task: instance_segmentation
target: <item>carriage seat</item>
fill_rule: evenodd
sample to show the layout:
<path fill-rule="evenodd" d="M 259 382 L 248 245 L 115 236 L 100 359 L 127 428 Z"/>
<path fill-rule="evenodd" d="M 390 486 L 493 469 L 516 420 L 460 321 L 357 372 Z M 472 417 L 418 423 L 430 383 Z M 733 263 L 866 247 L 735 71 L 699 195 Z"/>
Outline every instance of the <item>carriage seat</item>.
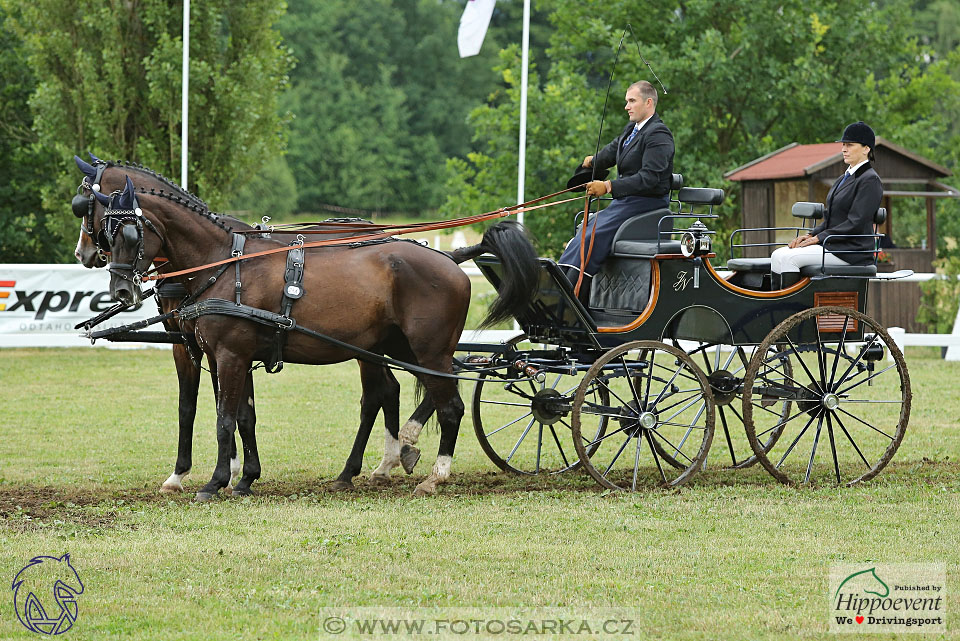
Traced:
<path fill-rule="evenodd" d="M 726 269 L 737 272 L 758 273 L 770 273 L 771 269 L 771 259 L 769 258 L 743 258 L 729 259 L 726 266 Z"/>
<path fill-rule="evenodd" d="M 845 276 L 868 277 L 876 276 L 877 272 L 877 268 L 875 264 L 861 265 L 844 265 L 840 266 L 830 265 L 823 266 L 819 264 L 809 266 L 801 267 L 800 274 L 802 276 L 814 278 L 828 276 Z"/>
<path fill-rule="evenodd" d="M 663 240 L 658 243 L 656 239 L 650 239 L 648 240 L 627 240 L 615 241 L 612 256 L 629 258 L 630 257 L 652 258 L 658 254 L 681 254 L 680 241 L 674 240 Z"/>

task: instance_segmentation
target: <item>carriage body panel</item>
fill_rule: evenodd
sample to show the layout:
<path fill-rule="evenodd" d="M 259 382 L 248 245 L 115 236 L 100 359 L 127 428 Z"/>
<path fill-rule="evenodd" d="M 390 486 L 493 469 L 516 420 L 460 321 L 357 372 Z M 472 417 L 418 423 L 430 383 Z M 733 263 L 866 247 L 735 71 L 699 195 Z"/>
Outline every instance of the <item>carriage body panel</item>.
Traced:
<path fill-rule="evenodd" d="M 629 341 L 675 339 L 744 346 L 760 344 L 773 328 L 795 313 L 809 308 L 840 305 L 863 313 L 866 306 L 867 279 L 838 277 L 815 279 L 805 278 L 795 285 L 782 291 L 756 291 L 733 285 L 713 268 L 709 257 L 687 258 L 677 255 L 660 255 L 656 257 L 611 258 L 605 270 L 627 270 L 641 263 L 648 265 L 650 270 L 649 291 L 634 300 L 646 301 L 642 309 L 585 309 L 574 295 L 565 277 L 553 261 L 541 258 L 540 289 L 525 312 L 516 318 L 532 342 L 578 346 L 584 349 L 609 348 Z M 477 266 L 495 287 L 499 282 L 499 263 L 495 258 L 485 256 L 474 259 Z M 862 341 L 862 327 L 853 325 L 846 328 L 846 341 Z M 790 336 L 796 343 L 808 343 L 817 339 L 814 331 Z"/>

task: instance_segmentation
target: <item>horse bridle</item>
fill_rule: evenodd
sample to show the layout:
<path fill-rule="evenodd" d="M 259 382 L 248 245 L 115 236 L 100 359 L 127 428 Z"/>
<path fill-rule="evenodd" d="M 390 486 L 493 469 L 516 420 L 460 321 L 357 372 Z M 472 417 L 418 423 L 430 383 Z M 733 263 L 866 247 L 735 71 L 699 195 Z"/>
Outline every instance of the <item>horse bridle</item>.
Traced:
<path fill-rule="evenodd" d="M 122 279 L 130 281 L 138 286 L 142 283 L 142 279 L 147 271 L 137 269 L 137 263 L 144 261 L 145 245 L 144 228 L 149 229 L 161 240 L 161 247 L 165 241 L 162 235 L 151 221 L 143 215 L 135 193 L 132 196 L 132 204 L 130 209 L 113 209 L 113 201 L 121 194 L 118 190 L 111 195 L 111 204 L 104 209 L 100 231 L 104 236 L 111 247 L 124 226 L 130 224 L 135 225 L 137 232 L 136 258 L 133 263 L 122 263 L 110 262 L 106 267 L 108 272 Z M 131 276 L 123 272 L 131 272 Z"/>
<path fill-rule="evenodd" d="M 81 231 L 90 236 L 97 250 L 97 257 L 105 263 L 108 259 L 108 255 L 101 246 L 98 236 L 94 230 L 94 206 L 95 196 L 93 192 L 88 196 L 83 196 L 84 188 L 94 192 L 99 192 L 101 188 L 101 181 L 103 173 L 107 167 L 106 163 L 97 163 L 97 172 L 92 183 L 88 183 L 89 177 L 85 175 L 77 189 L 77 194 L 72 200 L 71 205 L 74 215 L 81 220 Z"/>

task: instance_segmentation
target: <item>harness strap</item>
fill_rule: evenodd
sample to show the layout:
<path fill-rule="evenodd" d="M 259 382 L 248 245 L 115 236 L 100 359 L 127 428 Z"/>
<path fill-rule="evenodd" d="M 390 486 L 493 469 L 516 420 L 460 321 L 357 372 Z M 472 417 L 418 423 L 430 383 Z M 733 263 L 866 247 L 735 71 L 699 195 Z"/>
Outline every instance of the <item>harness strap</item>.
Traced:
<path fill-rule="evenodd" d="M 281 303 L 281 315 L 285 318 L 290 318 L 293 305 L 295 301 L 303 296 L 304 292 L 302 285 L 304 272 L 305 253 L 302 247 L 297 243 L 297 248 L 290 250 L 287 254 L 284 276 L 285 283 Z M 273 362 L 264 364 L 268 373 L 276 373 L 283 369 L 283 356 L 288 330 L 278 326 L 274 341 L 274 353 Z"/>
<path fill-rule="evenodd" d="M 245 243 L 245 236 L 234 233 L 231 254 L 232 257 L 239 257 L 243 255 L 243 250 Z M 235 296 L 237 305 L 241 305 L 241 298 L 242 286 L 240 270 L 241 268 L 241 263 L 239 260 L 235 262 Z"/>
<path fill-rule="evenodd" d="M 179 313 L 181 320 L 191 320 L 204 315 L 213 314 L 233 316 L 270 326 L 276 326 L 288 331 L 298 331 L 356 354 L 358 359 L 384 366 L 411 372 L 446 378 L 477 382 L 477 378 L 459 376 L 426 368 L 398 360 L 366 350 L 316 331 L 297 325 L 295 320 L 273 312 L 245 305 L 237 305 L 233 302 L 222 299 L 211 298 L 193 304 L 181 309 Z M 500 368 L 479 368 L 475 371 L 493 371 Z"/>
<path fill-rule="evenodd" d="M 495 218 L 501 218 L 519 213 L 567 203 L 579 199 L 578 197 L 554 202 L 530 206 L 515 205 L 512 209 L 504 208 L 491 213 L 438 223 L 433 223 L 429 226 L 416 229 L 409 229 L 409 225 L 390 226 L 398 232 L 382 231 L 343 238 L 330 239 L 304 243 L 303 248 L 342 246 L 361 241 L 385 239 L 394 235 L 460 226 Z M 191 273 L 226 264 L 281 252 L 291 251 L 292 246 L 282 246 L 275 248 L 251 253 L 238 257 L 232 257 L 208 264 L 168 273 L 152 273 L 143 276 L 142 281 L 157 280 Z M 371 225 L 356 231 L 364 231 L 375 228 Z M 297 230 L 297 233 L 310 233 L 305 230 Z M 281 230 L 274 229 L 278 234 Z M 247 230 L 237 230 L 241 233 Z"/>

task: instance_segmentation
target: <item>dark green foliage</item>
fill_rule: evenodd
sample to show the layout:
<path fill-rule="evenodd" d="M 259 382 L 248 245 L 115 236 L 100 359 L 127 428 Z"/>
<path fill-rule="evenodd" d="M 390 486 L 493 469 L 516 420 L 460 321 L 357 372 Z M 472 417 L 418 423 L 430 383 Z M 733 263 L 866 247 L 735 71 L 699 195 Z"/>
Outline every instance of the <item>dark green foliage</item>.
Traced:
<path fill-rule="evenodd" d="M 297 181 L 300 209 L 319 212 L 325 203 L 371 210 L 418 212 L 435 209 L 443 200 L 444 158 L 463 156 L 471 149 L 472 128 L 467 123 L 468 112 L 498 86 L 498 77 L 492 69 L 500 42 L 520 41 L 520 0 L 500 0 L 480 55 L 460 60 L 455 39 L 464 2 L 451 0 L 412 0 L 400 3 L 387 0 L 293 0 L 280 28 L 298 60 L 284 105 L 295 116 L 291 129 L 288 161 Z"/>
<path fill-rule="evenodd" d="M 759 0 L 755 2 L 692 0 L 677 4 L 630 0 L 611 0 L 599 5 L 570 0 L 550 2 L 555 29 L 548 54 L 552 65 L 545 79 L 531 78 L 527 156 L 527 198 L 558 190 L 579 161 L 595 151 L 606 83 L 620 34 L 627 23 L 632 23 L 643 53 L 668 88 L 657 109 L 676 137 L 675 171 L 683 173 L 688 186 L 724 187 L 731 196 L 720 209 L 720 226 L 728 232 L 739 223 L 738 186 L 721 178 L 726 171 L 792 142 L 809 143 L 834 141 L 846 123 L 863 118 L 872 124 L 880 135 L 945 163 L 951 158 L 941 134 L 953 135 L 959 84 L 949 76 L 950 58 L 927 66 L 910 20 L 909 1 L 889 1 L 883 9 L 865 3 L 853 11 L 831 0 Z M 455 214 L 491 209 L 511 201 L 516 182 L 515 159 L 505 157 L 517 134 L 519 58 L 516 48 L 503 53 L 500 70 L 508 87 L 470 114 L 477 131 L 478 150 L 467 161 L 450 161 L 448 212 Z M 628 36 L 617 68 L 601 141 L 607 142 L 624 126 L 623 92 L 636 79 L 653 80 Z M 545 253 L 556 255 L 571 232 L 571 219 L 578 206 L 561 213 L 531 213 L 527 218 Z"/>
<path fill-rule="evenodd" d="M 49 163 L 23 163 L 28 146 L 18 142 L 21 169 L 43 186 L 24 195 L 23 200 L 31 206 L 18 214 L 32 216 L 31 241 L 43 228 L 59 238 L 48 239 L 71 252 L 78 228 L 68 209 L 68 201 L 80 178 L 70 156 L 90 150 L 102 158 L 133 160 L 180 180 L 180 134 L 182 5 L 161 0 L 139 0 L 133 3 L 51 0 L 23 3 L 12 0 L 0 0 L 6 15 L 3 34 L 19 52 L 14 60 L 5 55 L 0 73 L 21 79 L 20 95 L 8 104 L 28 135 L 27 144 Z M 216 208 L 224 205 L 224 195 L 242 186 L 263 160 L 280 152 L 283 141 L 277 99 L 292 61 L 273 26 L 285 10 L 284 0 L 254 0 L 241 3 L 215 0 L 191 5 L 190 139 L 190 188 Z M 21 252 L 19 260 L 49 261 L 55 258 L 47 252 Z M 18 157 L 15 153 L 0 160 L 5 174 Z M 42 196 L 42 208 L 34 202 Z"/>

